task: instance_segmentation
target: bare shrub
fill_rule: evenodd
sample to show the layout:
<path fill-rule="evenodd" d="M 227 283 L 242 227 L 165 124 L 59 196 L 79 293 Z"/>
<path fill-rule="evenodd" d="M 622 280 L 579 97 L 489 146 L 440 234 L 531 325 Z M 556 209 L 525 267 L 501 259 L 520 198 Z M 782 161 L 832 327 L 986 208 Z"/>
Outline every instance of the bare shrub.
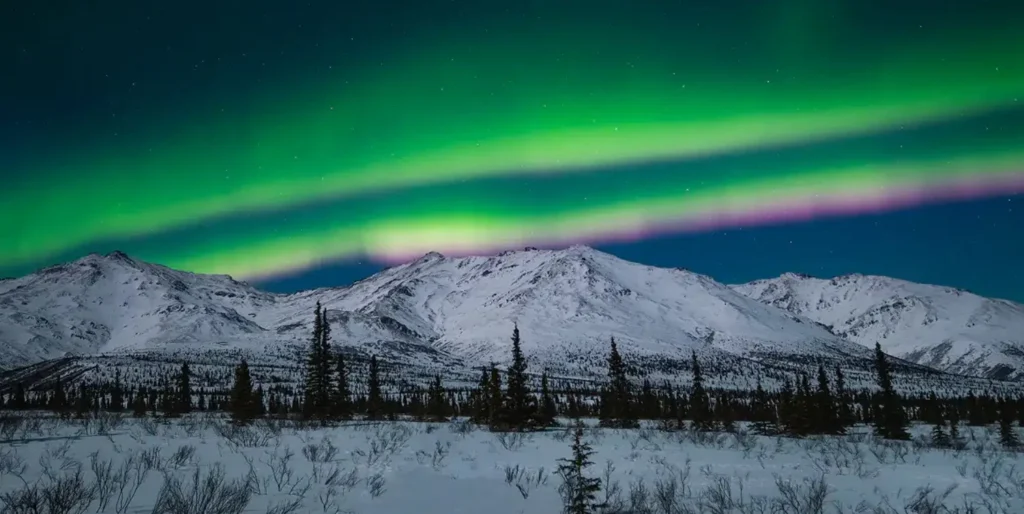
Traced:
<path fill-rule="evenodd" d="M 27 486 L 27 484 L 23 476 L 28 467 L 24 459 L 12 448 L 7 450 L 0 448 L 0 477 L 10 475 L 18 479 Z"/>
<path fill-rule="evenodd" d="M 102 412 L 96 416 L 96 434 L 107 436 L 123 426 L 126 418 L 120 413 Z"/>
<path fill-rule="evenodd" d="M 435 446 L 433 452 L 428 452 L 424 450 L 417 450 L 416 455 L 417 460 L 421 465 L 429 462 L 432 468 L 436 470 L 440 470 L 444 466 L 444 462 L 448 455 L 449 455 L 452 444 L 450 441 L 443 444 L 439 441 L 435 441 Z"/>
<path fill-rule="evenodd" d="M 495 437 L 504 449 L 510 451 L 518 451 L 528 442 L 532 440 L 532 435 L 522 432 L 495 432 Z"/>
<path fill-rule="evenodd" d="M 293 498 L 290 500 L 286 500 L 273 504 L 266 509 L 266 514 L 295 514 L 302 506 L 302 498 Z"/>
<path fill-rule="evenodd" d="M 386 462 L 405 447 L 411 435 L 411 431 L 403 425 L 377 425 L 375 433 L 368 438 L 367 449 L 358 449 L 352 452 L 353 456 L 364 459 L 370 468 L 379 463 Z"/>
<path fill-rule="evenodd" d="M 244 480 L 225 481 L 224 467 L 218 464 L 212 467 L 204 478 L 201 474 L 200 469 L 196 468 L 188 484 L 175 476 L 165 474 L 165 481 L 158 494 L 152 513 L 157 514 L 242 514 L 251 499 L 251 493 Z"/>
<path fill-rule="evenodd" d="M 160 429 L 160 425 L 157 421 L 152 418 L 138 418 L 137 424 L 142 430 L 145 434 L 151 437 L 155 437 L 159 435 Z"/>
<path fill-rule="evenodd" d="M 17 416 L 8 414 L 0 414 L 0 441 L 9 442 L 13 440 L 18 432 L 24 424 L 24 418 Z"/>
<path fill-rule="evenodd" d="M 44 483 L 31 484 L 21 489 L 0 494 L 0 512 L 15 514 L 81 514 L 86 511 L 93 502 L 96 495 L 96 487 L 86 484 L 80 469 L 76 471 L 59 477 L 55 480 Z"/>
<path fill-rule="evenodd" d="M 777 512 L 781 514 L 820 514 L 824 512 L 825 504 L 829 491 L 824 475 L 814 478 L 809 478 L 798 484 L 777 475 L 775 481 L 780 497 L 773 502 Z"/>
<path fill-rule="evenodd" d="M 504 469 L 505 481 L 507 485 L 514 486 L 519 492 L 524 499 L 527 499 L 532 491 L 539 487 L 547 485 L 549 476 L 543 466 L 532 472 L 518 464 L 514 466 L 505 465 Z"/>
<path fill-rule="evenodd" d="M 182 445 L 170 456 L 166 462 L 170 466 L 176 468 L 180 468 L 190 465 L 196 452 L 196 447 L 189 445 Z"/>
<path fill-rule="evenodd" d="M 213 424 L 214 429 L 218 435 L 224 439 L 233 446 L 243 448 L 255 448 L 267 446 L 271 440 L 275 437 L 272 433 L 251 426 L 237 425 L 225 422 Z"/>
<path fill-rule="evenodd" d="M 149 472 L 152 468 L 151 461 L 142 457 L 146 452 L 137 452 L 129 455 L 115 472 L 114 482 L 119 486 L 114 504 L 116 514 L 124 514 L 132 503 L 138 491 L 148 476 Z"/>
<path fill-rule="evenodd" d="M 448 426 L 450 432 L 461 436 L 465 436 L 471 433 L 477 429 L 476 425 L 467 420 L 452 420 Z"/>
<path fill-rule="evenodd" d="M 383 473 L 378 472 L 371 475 L 366 478 L 366 482 L 367 490 L 370 494 L 372 498 L 376 498 L 384 494 L 386 491 L 385 487 L 386 483 Z"/>
<path fill-rule="evenodd" d="M 337 457 L 338 453 L 338 448 L 334 446 L 330 439 L 324 437 L 318 444 L 307 444 L 302 449 L 302 454 L 310 463 L 326 463 L 334 461 Z"/>

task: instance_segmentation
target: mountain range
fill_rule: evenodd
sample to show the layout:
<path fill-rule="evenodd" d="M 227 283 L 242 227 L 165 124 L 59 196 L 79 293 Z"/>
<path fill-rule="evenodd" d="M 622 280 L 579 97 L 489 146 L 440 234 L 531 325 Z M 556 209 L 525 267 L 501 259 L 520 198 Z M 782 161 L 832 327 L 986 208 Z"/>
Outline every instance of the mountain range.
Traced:
<path fill-rule="evenodd" d="M 1019 380 L 1024 377 L 1024 305 L 986 298 L 952 288 L 917 284 L 885 277 L 854 275 L 826 279 L 790 274 L 731 287 L 691 271 L 642 266 L 582 245 L 560 250 L 527 249 L 490 256 L 450 258 L 431 253 L 348 286 L 282 294 L 268 293 L 224 275 L 199 275 L 148 263 L 118 252 L 92 255 L 19 278 L 0 281 L 0 358 L 9 368 L 70 355 L 143 355 L 211 352 L 249 352 L 289 360 L 302 351 L 311 333 L 314 308 L 318 300 L 326 309 L 336 343 L 344 350 L 439 366 L 473 366 L 507 359 L 513 325 L 521 328 L 524 350 L 533 361 L 568 372 L 601 364 L 611 337 L 640 364 L 685 362 L 692 353 L 725 367 L 737 361 L 778 362 L 830 361 L 869 363 L 876 340 L 888 354 L 940 371 L 979 377 Z"/>

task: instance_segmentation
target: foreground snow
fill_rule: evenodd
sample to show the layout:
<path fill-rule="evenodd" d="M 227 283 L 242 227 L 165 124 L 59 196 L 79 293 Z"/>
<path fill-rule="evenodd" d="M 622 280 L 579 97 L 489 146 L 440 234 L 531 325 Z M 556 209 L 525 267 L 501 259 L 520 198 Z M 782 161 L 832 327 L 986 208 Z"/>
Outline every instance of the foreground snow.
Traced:
<path fill-rule="evenodd" d="M 6 499 L 29 486 L 45 488 L 58 481 L 67 488 L 78 471 L 85 486 L 100 486 L 86 512 L 132 513 L 139 512 L 355 513 L 490 514 L 556 513 L 561 510 L 557 459 L 570 456 L 570 431 L 560 429 L 534 434 L 494 434 L 460 422 L 433 424 L 402 422 L 378 423 L 355 422 L 344 426 L 312 429 L 265 422 L 239 431 L 217 418 L 189 418 L 166 423 L 109 418 L 87 421 L 61 421 L 50 418 L 0 421 L 0 497 Z M 602 478 L 617 512 L 681 513 L 964 512 L 1024 513 L 1024 457 L 999 450 L 994 432 L 983 428 L 968 433 L 967 448 L 958 452 L 928 449 L 920 429 L 915 443 L 885 443 L 864 435 L 798 440 L 727 434 L 664 433 L 652 429 L 608 430 L 589 428 L 585 436 L 596 452 L 591 474 Z M 201 495 L 189 496 L 197 472 L 201 485 L 220 468 L 224 473 L 224 485 L 252 492 L 243 510 L 219 511 L 208 504 L 186 508 L 181 503 L 198 502 Z M 926 510 L 926 504 L 944 504 L 950 511 Z"/>

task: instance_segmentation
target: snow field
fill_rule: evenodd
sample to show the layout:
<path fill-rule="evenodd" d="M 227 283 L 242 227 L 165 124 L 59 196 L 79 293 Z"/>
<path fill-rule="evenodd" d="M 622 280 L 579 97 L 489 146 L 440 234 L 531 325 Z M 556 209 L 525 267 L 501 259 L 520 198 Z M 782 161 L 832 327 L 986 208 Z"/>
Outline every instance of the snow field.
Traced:
<path fill-rule="evenodd" d="M 487 514 L 560 513 L 558 459 L 570 457 L 571 431 L 565 428 L 530 434 L 496 434 L 465 423 L 362 422 L 319 428 L 266 420 L 245 428 L 232 427 L 221 417 L 197 416 L 174 420 L 130 419 L 108 416 L 83 420 L 62 420 L 50 417 L 0 418 L 0 513 L 21 513 L 14 505 L 35 501 L 54 504 L 45 514 L 88 513 L 226 514 L 231 513 Z M 590 424 L 584 436 L 595 452 L 589 475 L 603 479 L 599 500 L 609 504 L 603 512 L 664 514 L 699 513 L 779 514 L 830 513 L 1024 513 L 1024 454 L 1001 451 L 995 432 L 988 428 L 964 429 L 964 448 L 953 451 L 928 448 L 927 426 L 915 427 L 913 443 L 883 442 L 863 433 L 801 440 L 754 436 L 742 430 L 736 434 L 600 429 Z"/>

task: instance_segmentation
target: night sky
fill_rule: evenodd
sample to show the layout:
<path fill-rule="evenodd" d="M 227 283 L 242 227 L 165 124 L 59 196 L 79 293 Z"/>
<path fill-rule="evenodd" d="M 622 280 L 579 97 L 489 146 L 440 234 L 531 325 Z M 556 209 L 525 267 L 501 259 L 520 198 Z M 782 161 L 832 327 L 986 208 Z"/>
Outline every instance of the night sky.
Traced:
<path fill-rule="evenodd" d="M 820 276 L 862 272 L 962 287 L 985 295 L 1024 301 L 1024 4 L 1018 0 L 918 0 L 520 1 L 418 0 L 108 2 L 41 1 L 5 6 L 0 25 L 0 276 L 18 275 L 92 252 L 119 251 L 190 272 L 227 273 L 279 291 L 349 283 L 385 266 L 434 250 L 453 255 L 585 242 L 636 262 L 688 268 L 733 283 L 795 271 Z"/>

